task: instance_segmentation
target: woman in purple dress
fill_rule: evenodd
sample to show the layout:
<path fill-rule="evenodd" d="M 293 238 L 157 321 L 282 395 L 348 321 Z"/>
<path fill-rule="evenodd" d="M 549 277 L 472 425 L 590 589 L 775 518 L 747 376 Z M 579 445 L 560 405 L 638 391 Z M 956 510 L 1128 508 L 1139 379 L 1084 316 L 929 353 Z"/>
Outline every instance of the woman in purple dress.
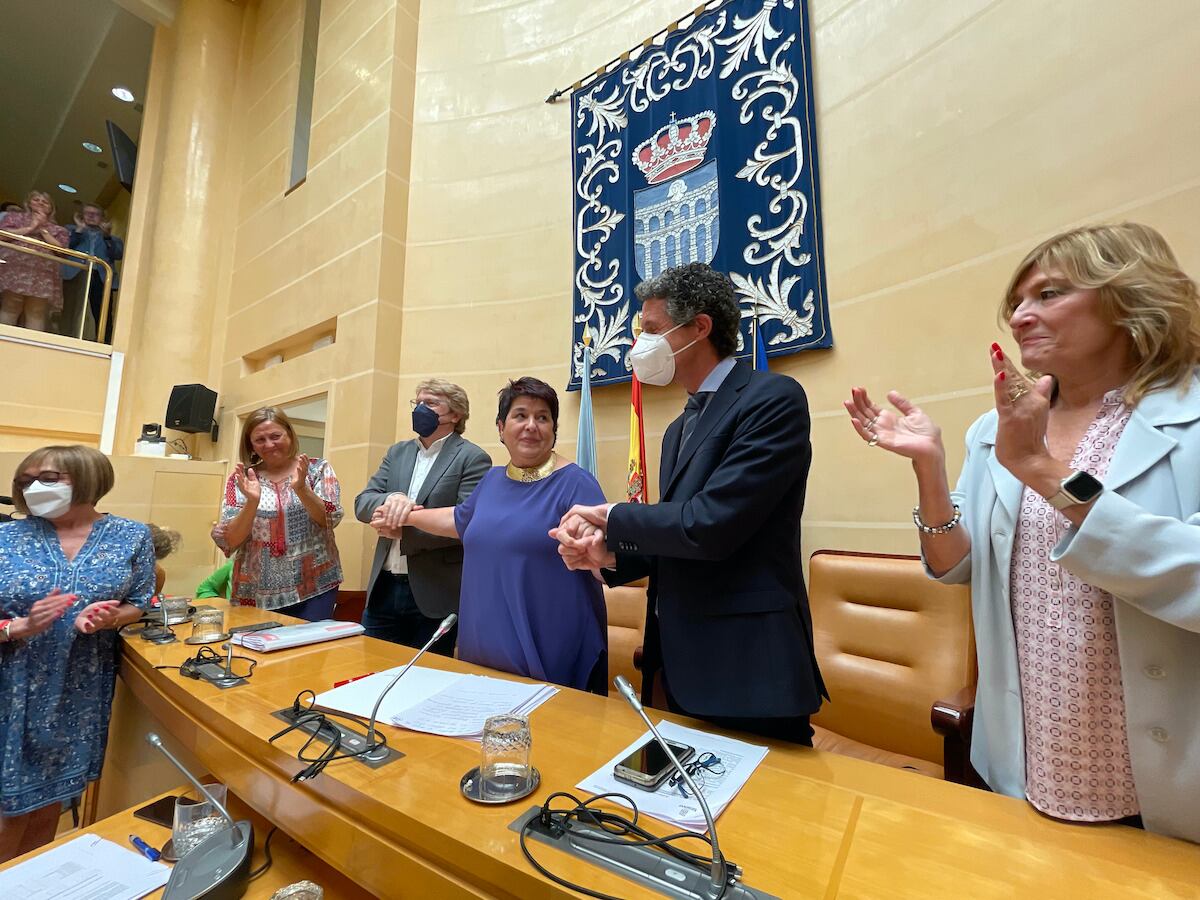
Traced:
<path fill-rule="evenodd" d="M 559 409 L 556 391 L 541 380 L 525 377 L 511 382 L 500 393 L 497 425 L 511 462 L 491 469 L 466 501 L 455 507 L 425 510 L 415 507 L 404 523 L 429 533 L 461 538 L 464 552 L 458 645 L 459 657 L 473 663 L 583 690 L 607 694 L 607 619 L 601 585 L 590 572 L 567 571 L 548 532 L 575 503 L 603 504 L 603 492 L 593 476 L 554 453 Z M 371 524 L 386 537 L 400 537 L 400 529 L 389 530 L 378 517 Z"/>

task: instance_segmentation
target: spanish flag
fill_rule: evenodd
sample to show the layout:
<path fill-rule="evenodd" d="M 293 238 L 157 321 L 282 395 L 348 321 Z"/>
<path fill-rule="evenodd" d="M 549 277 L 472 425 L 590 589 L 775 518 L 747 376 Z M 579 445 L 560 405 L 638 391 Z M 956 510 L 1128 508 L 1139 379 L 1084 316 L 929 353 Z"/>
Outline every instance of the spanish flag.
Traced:
<path fill-rule="evenodd" d="M 641 386 L 636 375 L 632 375 L 631 387 L 630 430 L 629 455 L 627 486 L 627 501 L 637 503 L 648 503 L 646 481 L 646 461 Z M 640 330 L 640 316 L 635 318 L 634 327 L 635 339 Z"/>

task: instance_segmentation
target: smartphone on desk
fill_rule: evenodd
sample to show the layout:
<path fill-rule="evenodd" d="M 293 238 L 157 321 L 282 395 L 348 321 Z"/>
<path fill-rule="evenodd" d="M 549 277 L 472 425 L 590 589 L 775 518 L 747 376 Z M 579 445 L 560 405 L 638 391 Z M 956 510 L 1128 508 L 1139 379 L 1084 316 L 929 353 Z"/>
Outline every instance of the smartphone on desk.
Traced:
<path fill-rule="evenodd" d="M 169 829 L 173 828 L 175 807 L 177 802 L 183 798 L 177 796 L 165 796 L 135 811 L 134 816 Z"/>
<path fill-rule="evenodd" d="M 655 791 L 675 770 L 666 753 L 658 742 L 651 738 L 615 765 L 613 774 L 616 779 L 644 790 Z M 694 748 L 672 741 L 666 741 L 681 764 L 691 758 L 695 752 Z"/>

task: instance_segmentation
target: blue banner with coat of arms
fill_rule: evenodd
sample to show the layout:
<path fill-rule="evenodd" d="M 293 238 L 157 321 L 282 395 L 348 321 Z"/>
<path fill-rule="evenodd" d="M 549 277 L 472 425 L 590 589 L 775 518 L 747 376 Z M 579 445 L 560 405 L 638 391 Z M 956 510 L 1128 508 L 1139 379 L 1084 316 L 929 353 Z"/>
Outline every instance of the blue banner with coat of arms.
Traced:
<path fill-rule="evenodd" d="M 580 388 L 584 330 L 590 332 L 591 384 L 602 385 L 630 380 L 629 349 L 633 345 L 634 285 L 670 267 L 700 260 L 731 277 L 743 312 L 738 357 L 753 357 L 752 320 L 757 321 L 768 357 L 832 345 L 825 283 L 806 0 L 728 0 L 698 15 L 690 25 L 572 93 L 575 237 L 571 390 Z"/>

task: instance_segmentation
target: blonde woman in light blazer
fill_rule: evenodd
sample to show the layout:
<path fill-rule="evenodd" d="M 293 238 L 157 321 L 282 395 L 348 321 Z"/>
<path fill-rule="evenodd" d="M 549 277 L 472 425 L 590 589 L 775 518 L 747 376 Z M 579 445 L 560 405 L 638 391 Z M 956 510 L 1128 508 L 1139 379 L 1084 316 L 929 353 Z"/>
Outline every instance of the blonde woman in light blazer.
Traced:
<path fill-rule="evenodd" d="M 1028 799 L 1040 813 L 1066 821 L 1124 823 L 1200 843 L 1200 526 L 1200 299 L 1163 238 L 1147 226 L 1127 224 L 1079 228 L 1042 242 L 1018 266 L 1001 305 L 1020 350 L 1020 366 L 997 344 L 991 346 L 995 408 L 977 420 L 967 433 L 967 456 L 956 490 L 949 489 L 940 430 L 927 415 L 896 392 L 887 395 L 895 411 L 875 405 L 860 387 L 845 406 L 863 441 L 912 460 L 920 503 L 913 512 L 929 574 L 943 582 L 971 583 L 979 669 L 972 749 L 973 766 L 995 791 Z"/>

